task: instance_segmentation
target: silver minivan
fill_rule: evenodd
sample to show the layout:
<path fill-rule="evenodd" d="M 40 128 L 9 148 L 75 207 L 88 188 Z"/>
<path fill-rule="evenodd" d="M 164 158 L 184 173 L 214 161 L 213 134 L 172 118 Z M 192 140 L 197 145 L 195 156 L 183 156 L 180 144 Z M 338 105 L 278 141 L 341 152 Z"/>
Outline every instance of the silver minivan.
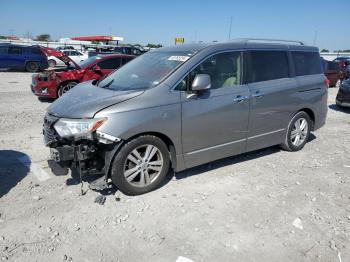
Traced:
<path fill-rule="evenodd" d="M 222 158 L 276 145 L 288 151 L 297 151 L 303 148 L 311 132 L 325 125 L 327 110 L 327 81 L 323 73 L 318 49 L 299 42 L 275 40 L 242 39 L 226 43 L 190 44 L 157 49 L 142 55 L 101 80 L 81 83 L 52 104 L 48 109 L 44 121 L 44 135 L 46 144 L 50 149 L 52 158 L 62 166 L 78 168 L 80 175 L 101 174 L 100 185 L 106 185 L 109 178 L 124 194 L 135 195 L 145 193 L 155 189 L 160 185 L 171 167 L 176 172 Z"/>

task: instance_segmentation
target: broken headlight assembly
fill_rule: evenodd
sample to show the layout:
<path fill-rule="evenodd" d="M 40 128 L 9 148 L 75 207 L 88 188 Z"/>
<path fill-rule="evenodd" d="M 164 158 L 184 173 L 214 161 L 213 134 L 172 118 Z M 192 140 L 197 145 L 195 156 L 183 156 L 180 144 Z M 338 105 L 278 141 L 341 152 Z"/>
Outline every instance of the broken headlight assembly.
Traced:
<path fill-rule="evenodd" d="M 107 118 L 84 119 L 73 119 L 61 118 L 55 123 L 54 128 L 60 137 L 65 138 L 73 137 L 78 138 L 90 138 L 92 133 L 95 131 L 107 121 Z"/>

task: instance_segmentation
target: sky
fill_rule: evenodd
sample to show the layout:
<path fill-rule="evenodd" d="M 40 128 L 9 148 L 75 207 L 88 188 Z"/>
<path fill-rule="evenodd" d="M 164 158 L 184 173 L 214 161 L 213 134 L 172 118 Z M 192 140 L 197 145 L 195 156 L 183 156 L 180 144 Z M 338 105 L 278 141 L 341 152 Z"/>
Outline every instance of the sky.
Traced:
<path fill-rule="evenodd" d="M 111 35 L 124 37 L 124 43 L 139 44 L 154 43 L 152 44 L 174 45 L 174 37 L 184 37 L 186 43 L 201 41 L 225 41 L 229 40 L 230 22 L 232 16 L 231 38 L 266 38 L 300 40 L 312 45 L 331 50 L 350 49 L 350 36 L 349 31 L 348 12 L 350 8 L 350 0 L 208 0 L 172 0 L 149 0 L 145 1 L 137 0 L 130 1 L 108 0 L 62 0 L 56 1 L 30 0 L 0 0 L 0 35 L 15 35 L 21 37 L 29 33 L 34 36 L 46 33 L 50 34 L 53 39 L 78 36 L 101 35 Z"/>

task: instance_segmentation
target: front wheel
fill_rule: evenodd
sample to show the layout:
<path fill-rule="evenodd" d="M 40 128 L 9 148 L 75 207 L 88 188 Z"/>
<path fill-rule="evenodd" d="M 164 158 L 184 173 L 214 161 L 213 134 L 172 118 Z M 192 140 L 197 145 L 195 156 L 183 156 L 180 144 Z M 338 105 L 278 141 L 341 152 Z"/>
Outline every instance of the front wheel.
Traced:
<path fill-rule="evenodd" d="M 79 83 L 76 82 L 68 82 L 61 84 L 61 86 L 59 88 L 58 93 L 58 97 L 60 97 L 71 89 L 76 85 Z"/>
<path fill-rule="evenodd" d="M 305 145 L 309 138 L 310 132 L 311 122 L 310 118 L 308 114 L 302 111 L 296 114 L 291 120 L 288 126 L 288 129 L 286 135 L 285 141 L 281 146 L 284 150 L 289 151 L 298 151 L 302 149 Z"/>
<path fill-rule="evenodd" d="M 168 149 L 165 143 L 157 137 L 149 135 L 145 135 L 136 138 L 130 141 L 123 146 L 117 154 L 112 164 L 111 177 L 113 183 L 117 186 L 119 190 L 128 195 L 140 195 L 151 191 L 159 187 L 168 172 L 169 168 L 170 158 Z"/>

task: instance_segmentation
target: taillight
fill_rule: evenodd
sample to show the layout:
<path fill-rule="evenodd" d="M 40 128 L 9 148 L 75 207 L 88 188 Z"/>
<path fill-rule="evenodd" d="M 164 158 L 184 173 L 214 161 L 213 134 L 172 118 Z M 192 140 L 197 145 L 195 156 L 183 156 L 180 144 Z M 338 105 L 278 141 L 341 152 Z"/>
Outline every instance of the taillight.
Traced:
<path fill-rule="evenodd" d="M 323 82 L 326 88 L 327 87 L 328 89 L 330 81 L 327 79 L 326 78 Z"/>

